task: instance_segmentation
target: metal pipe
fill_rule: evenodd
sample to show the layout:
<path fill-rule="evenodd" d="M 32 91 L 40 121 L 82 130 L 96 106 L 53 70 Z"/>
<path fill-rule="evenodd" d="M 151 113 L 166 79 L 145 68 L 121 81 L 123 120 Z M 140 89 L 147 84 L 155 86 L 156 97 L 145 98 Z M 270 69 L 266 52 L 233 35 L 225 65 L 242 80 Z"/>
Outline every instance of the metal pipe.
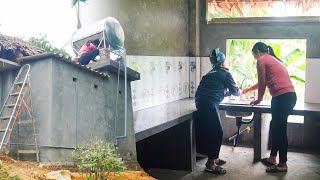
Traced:
<path fill-rule="evenodd" d="M 76 147 L 65 146 L 61 146 L 47 145 L 42 145 L 38 144 L 39 147 L 50 148 L 54 148 L 69 149 L 76 149 Z M 8 143 L 11 145 L 16 145 L 31 146 L 35 146 L 35 144 L 31 144 L 19 143 Z"/>
<path fill-rule="evenodd" d="M 115 131 L 113 136 L 114 144 L 117 145 L 117 136 L 116 132 L 117 128 L 116 125 L 117 115 L 118 101 L 119 91 L 119 87 L 120 71 L 120 64 L 119 62 L 117 77 L 117 81 L 116 96 L 116 101 L 115 108 L 114 123 Z"/>
<path fill-rule="evenodd" d="M 73 42 L 74 36 L 77 31 L 76 31 L 72 34 L 71 39 L 71 45 L 72 49 L 76 55 L 77 56 L 78 56 L 78 52 L 75 48 L 73 43 L 75 42 Z"/>
<path fill-rule="evenodd" d="M 112 52 L 115 54 L 121 57 L 123 57 L 124 61 L 124 70 L 125 94 L 125 100 L 124 121 L 125 119 L 124 135 L 120 136 L 116 136 L 115 139 L 115 145 L 117 145 L 117 139 L 126 138 L 127 136 L 127 103 L 127 69 L 126 56 L 126 52 L 125 48 L 119 47 L 122 52 L 118 53 L 119 52 Z M 118 79 L 116 99 L 116 112 L 115 117 L 117 113 L 117 104 L 118 100 L 117 100 L 119 84 L 120 69 L 121 65 L 119 61 L 118 75 Z M 115 119 L 115 132 L 116 130 L 116 117 Z"/>
<path fill-rule="evenodd" d="M 242 82 L 240 86 L 240 89 L 242 89 L 243 84 L 246 79 L 248 79 L 252 81 L 253 85 L 255 84 L 253 80 L 254 79 L 248 78 L 250 77 L 245 77 Z M 254 98 L 255 100 L 255 90 L 253 93 Z"/>
<path fill-rule="evenodd" d="M 125 114 L 125 131 L 123 136 L 118 136 L 117 139 L 122 138 L 126 138 L 127 136 L 127 69 L 126 54 L 126 49 L 123 48 L 124 53 L 123 51 L 124 65 L 124 74 L 125 90 L 125 109 L 124 114 L 125 112 L 124 116 Z"/>

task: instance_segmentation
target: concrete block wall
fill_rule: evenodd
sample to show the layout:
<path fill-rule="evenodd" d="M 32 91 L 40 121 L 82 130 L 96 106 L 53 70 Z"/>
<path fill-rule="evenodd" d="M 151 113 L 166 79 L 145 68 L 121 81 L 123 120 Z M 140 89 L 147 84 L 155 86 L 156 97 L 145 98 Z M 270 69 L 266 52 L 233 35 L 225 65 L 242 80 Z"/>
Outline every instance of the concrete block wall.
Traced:
<path fill-rule="evenodd" d="M 88 143 L 95 138 L 98 138 L 108 142 L 114 143 L 115 136 L 122 136 L 124 133 L 124 79 L 120 78 L 119 92 L 116 91 L 117 77 L 116 73 L 109 73 L 110 78 L 103 77 L 52 57 L 48 57 L 38 60 L 25 62 L 31 65 L 30 77 L 31 85 L 31 93 L 34 116 L 36 123 L 36 132 L 40 149 L 40 161 L 44 162 L 59 163 L 63 163 L 72 162 L 72 150 L 79 144 L 83 145 Z M 135 135 L 133 128 L 133 120 L 131 94 L 128 92 L 128 109 L 127 137 L 116 140 L 120 153 L 125 161 L 136 161 Z M 34 143 L 32 136 L 33 133 L 31 124 L 19 124 L 19 134 L 17 130 L 17 124 L 10 140 L 13 150 L 18 148 L 17 143 L 22 143 L 18 149 L 30 149 Z M 10 71 L 1 73 L 2 91 L 1 100 L 8 95 L 8 90 L 3 87 L 11 87 L 13 80 L 7 77 L 13 77 L 14 72 Z M 118 107 L 116 119 L 115 118 L 115 102 L 117 93 L 118 93 Z M 128 91 L 131 92 L 130 81 L 128 81 Z M 23 116 L 21 120 L 26 120 L 27 116 Z"/>

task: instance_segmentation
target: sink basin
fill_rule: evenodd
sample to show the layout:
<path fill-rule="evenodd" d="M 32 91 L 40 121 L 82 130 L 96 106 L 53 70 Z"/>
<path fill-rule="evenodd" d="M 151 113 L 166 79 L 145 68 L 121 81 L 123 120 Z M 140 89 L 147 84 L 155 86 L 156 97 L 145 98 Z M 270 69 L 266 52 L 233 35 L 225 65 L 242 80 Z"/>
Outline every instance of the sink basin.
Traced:
<path fill-rule="evenodd" d="M 247 117 L 252 116 L 252 112 L 248 112 L 236 111 L 228 111 L 227 109 L 226 114 L 226 116 L 239 117 Z"/>
<path fill-rule="evenodd" d="M 249 105 L 252 100 L 250 99 L 225 99 L 221 102 L 224 104 L 230 104 L 245 105 Z"/>
<path fill-rule="evenodd" d="M 221 102 L 225 104 L 230 104 L 245 105 L 249 105 L 252 100 L 250 99 L 226 99 Z M 228 111 L 227 109 L 226 114 L 226 116 L 239 117 L 247 117 L 252 116 L 253 113 L 251 112 L 234 111 Z"/>

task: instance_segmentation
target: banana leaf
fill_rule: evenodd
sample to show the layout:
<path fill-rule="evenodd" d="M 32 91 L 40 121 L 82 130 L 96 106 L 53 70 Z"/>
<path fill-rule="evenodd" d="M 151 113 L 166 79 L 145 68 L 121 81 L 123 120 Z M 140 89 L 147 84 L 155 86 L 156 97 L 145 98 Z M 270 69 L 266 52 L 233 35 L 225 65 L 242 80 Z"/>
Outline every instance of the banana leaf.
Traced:
<path fill-rule="evenodd" d="M 298 81 L 302 83 L 305 83 L 305 80 L 301 78 L 294 75 L 291 75 L 290 78 Z"/>

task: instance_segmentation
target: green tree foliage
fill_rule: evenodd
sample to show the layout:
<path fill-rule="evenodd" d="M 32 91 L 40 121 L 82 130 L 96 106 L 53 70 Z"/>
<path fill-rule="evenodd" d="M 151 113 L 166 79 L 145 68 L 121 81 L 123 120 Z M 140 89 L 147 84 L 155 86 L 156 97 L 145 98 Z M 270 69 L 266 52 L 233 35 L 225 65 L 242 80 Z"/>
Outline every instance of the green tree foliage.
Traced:
<path fill-rule="evenodd" d="M 72 57 L 63 49 L 59 49 L 53 46 L 48 40 L 46 35 L 42 34 L 41 33 L 39 37 L 34 37 L 36 36 L 30 37 L 27 41 L 28 43 L 45 50 L 46 52 L 50 52 L 58 54 L 67 58 L 69 59 Z"/>
<path fill-rule="evenodd" d="M 242 82 L 245 78 L 253 79 L 253 81 L 257 82 L 257 78 L 256 61 L 253 56 L 251 50 L 255 43 L 260 41 L 265 43 L 273 48 L 276 55 L 278 57 L 281 59 L 288 70 L 291 78 L 292 79 L 299 97 L 301 102 L 304 98 L 304 85 L 305 79 L 306 57 L 306 41 L 298 39 L 299 40 L 261 40 L 257 39 L 253 40 L 243 39 L 231 39 L 227 41 L 227 48 L 228 66 L 234 77 L 237 84 L 240 86 Z M 244 81 L 242 88 L 246 88 L 253 85 L 252 81 Z M 272 98 L 266 93 L 266 99 Z"/>

